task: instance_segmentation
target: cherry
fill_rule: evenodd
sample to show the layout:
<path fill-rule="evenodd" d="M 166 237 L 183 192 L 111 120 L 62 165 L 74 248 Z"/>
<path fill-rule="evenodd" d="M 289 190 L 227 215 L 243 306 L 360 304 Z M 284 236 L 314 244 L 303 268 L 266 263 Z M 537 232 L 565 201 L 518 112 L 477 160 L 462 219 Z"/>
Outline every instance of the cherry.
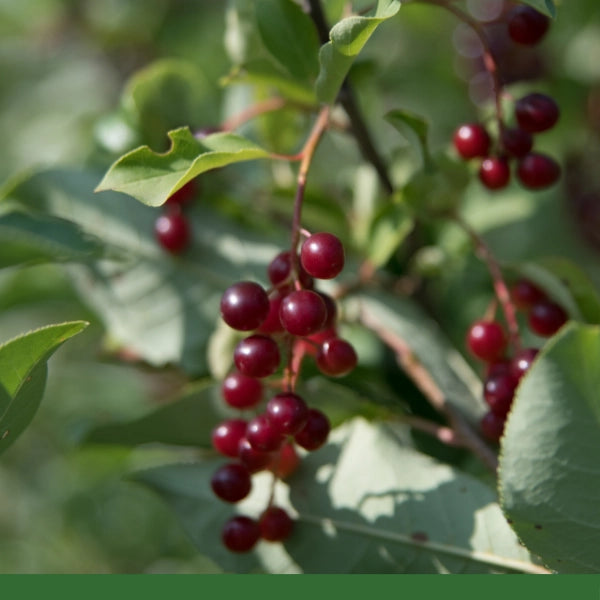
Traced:
<path fill-rule="evenodd" d="M 502 356 L 505 350 L 507 343 L 507 338 L 503 328 L 498 322 L 494 321 L 479 320 L 472 324 L 467 333 L 466 340 L 467 347 L 473 355 L 477 358 L 487 362 L 494 362 Z"/>
<path fill-rule="evenodd" d="M 540 336 L 547 337 L 551 336 L 557 332 L 568 320 L 568 316 L 564 309 L 558 304 L 550 300 L 543 300 L 532 306 L 529 315 L 529 326 L 532 331 Z"/>
<path fill-rule="evenodd" d="M 511 373 L 514 378 L 518 380 L 529 370 L 533 361 L 539 352 L 539 349 L 535 348 L 525 348 L 516 354 L 511 361 Z"/>
<path fill-rule="evenodd" d="M 284 443 L 278 452 L 274 456 L 268 468 L 280 479 L 285 479 L 295 472 L 299 465 L 300 459 L 293 443 L 288 441 Z"/>
<path fill-rule="evenodd" d="M 255 329 L 261 325 L 266 318 L 269 312 L 269 299 L 265 290 L 257 283 L 250 281 L 240 281 L 229 287 L 224 293 L 221 299 L 220 306 L 221 314 L 223 319 L 228 325 L 234 329 L 242 331 L 247 331 Z"/>
<path fill-rule="evenodd" d="M 493 442 L 499 442 L 504 431 L 505 423 L 505 417 L 489 411 L 482 418 L 480 422 L 480 427 L 483 434 L 486 438 Z"/>
<path fill-rule="evenodd" d="M 345 340 L 335 337 L 327 340 L 321 345 L 316 357 L 316 362 L 317 366 L 322 373 L 330 376 L 339 377 L 347 374 L 353 370 L 357 365 L 358 359 L 356 352 L 351 344 Z"/>
<path fill-rule="evenodd" d="M 295 434 L 294 438 L 297 444 L 308 451 L 312 451 L 318 449 L 326 442 L 331 426 L 328 418 L 324 413 L 317 409 L 310 409 L 307 421 L 303 428 Z"/>
<path fill-rule="evenodd" d="M 285 439 L 284 435 L 280 431 L 270 420 L 267 414 L 260 414 L 250 420 L 247 427 L 246 438 L 252 447 L 256 450 L 263 452 L 272 452 L 280 449 Z"/>
<path fill-rule="evenodd" d="M 322 330 L 330 329 L 334 327 L 337 319 L 337 305 L 334 299 L 329 295 L 323 292 L 317 291 L 317 292 L 324 302 L 326 307 L 327 315 L 324 323 L 321 329 Z"/>
<path fill-rule="evenodd" d="M 234 362 L 239 372 L 246 376 L 259 378 L 266 377 L 274 373 L 278 368 L 280 361 L 280 355 L 277 343 L 270 337 L 258 334 L 254 334 L 240 341 L 237 345 L 234 351 Z"/>
<path fill-rule="evenodd" d="M 273 542 L 282 541 L 288 538 L 292 532 L 294 523 L 292 519 L 284 509 L 276 506 L 269 506 L 262 514 L 259 519 L 259 525 L 261 533 L 261 537 L 266 540 Z"/>
<path fill-rule="evenodd" d="M 225 524 L 222 531 L 222 541 L 226 548 L 233 552 L 240 553 L 250 551 L 255 545 L 261 536 L 261 530 L 257 521 L 246 516 L 238 515 L 229 519 Z"/>
<path fill-rule="evenodd" d="M 165 204 L 171 206 L 177 206 L 181 207 L 189 204 L 192 202 L 198 191 L 198 184 L 196 179 L 192 179 L 185 184 L 165 200 Z"/>
<path fill-rule="evenodd" d="M 233 372 L 226 377 L 222 383 L 221 392 L 226 403 L 233 408 L 243 409 L 252 408 L 259 404 L 262 398 L 263 388 L 261 381 L 238 372 Z"/>
<path fill-rule="evenodd" d="M 236 459 L 238 456 L 240 440 L 245 436 L 247 426 L 247 422 L 243 419 L 230 419 L 219 424 L 212 432 L 212 442 L 215 449 L 222 454 Z"/>
<path fill-rule="evenodd" d="M 284 329 L 279 316 L 282 301 L 284 296 L 280 293 L 276 292 L 269 300 L 269 311 L 266 318 L 256 331 L 259 333 L 268 335 L 283 332 Z"/>
<path fill-rule="evenodd" d="M 553 127 L 559 117 L 559 108 L 555 101 L 549 96 L 539 93 L 533 93 L 519 99 L 515 104 L 515 115 L 520 128 L 530 133 L 537 133 L 545 131 Z"/>
<path fill-rule="evenodd" d="M 155 223 L 154 228 L 155 236 L 159 244 L 166 250 L 171 253 L 176 254 L 181 252 L 188 246 L 191 236 L 191 231 L 189 223 L 185 216 L 178 212 L 174 211 L 159 216 Z"/>
<path fill-rule="evenodd" d="M 302 336 L 307 336 L 317 332 L 323 327 L 327 317 L 327 308 L 323 299 L 318 293 L 311 290 L 298 290 L 290 293 L 282 300 L 280 311 L 280 318 L 284 329 L 293 335 Z"/>
<path fill-rule="evenodd" d="M 235 503 L 241 500 L 247 496 L 251 489 L 251 478 L 250 473 L 246 467 L 238 463 L 231 462 L 221 466 L 213 475 L 211 479 L 211 486 L 215 494 L 221 499 L 227 502 Z"/>
<path fill-rule="evenodd" d="M 304 400 L 299 396 L 291 392 L 282 392 L 271 398 L 267 404 L 266 412 L 270 422 L 276 430 L 285 435 L 292 435 L 298 432 L 306 423 L 309 409 Z"/>
<path fill-rule="evenodd" d="M 512 300 L 516 307 L 522 310 L 528 310 L 536 303 L 544 299 L 545 295 L 543 291 L 530 281 L 524 278 L 520 278 L 511 287 L 510 292 Z"/>
<path fill-rule="evenodd" d="M 561 172 L 560 167 L 556 161 L 547 155 L 540 153 L 529 153 L 519 162 L 517 170 L 517 176 L 524 187 L 535 190 L 545 188 L 552 185 L 559 179 Z"/>
<path fill-rule="evenodd" d="M 460 156 L 466 160 L 477 157 L 483 157 L 487 156 L 491 142 L 490 136 L 482 125 L 477 123 L 468 123 L 460 126 L 455 132 L 453 138 L 454 145 Z"/>
<path fill-rule="evenodd" d="M 267 273 L 270 281 L 274 286 L 278 287 L 290 281 L 291 271 L 291 253 L 288 251 L 282 251 L 270 262 L 267 269 Z M 313 281 L 311 276 L 299 264 L 299 279 L 302 287 L 308 289 L 313 288 Z"/>
<path fill-rule="evenodd" d="M 531 134 L 523 129 L 515 128 L 503 128 L 501 135 L 501 142 L 504 149 L 508 154 L 514 157 L 521 158 L 530 152 L 533 146 L 533 138 Z"/>
<path fill-rule="evenodd" d="M 255 449 L 246 438 L 242 438 L 239 444 L 238 451 L 238 457 L 241 463 L 247 468 L 250 473 L 254 473 L 269 468 L 275 458 L 272 452 L 267 452 Z"/>
<path fill-rule="evenodd" d="M 507 160 L 501 157 L 490 157 L 483 160 L 479 170 L 479 179 L 487 188 L 492 190 L 499 189 L 506 187 L 510 180 L 510 169 Z"/>
<path fill-rule="evenodd" d="M 517 382 L 510 373 L 492 375 L 487 378 L 484 384 L 484 398 L 490 409 L 490 411 L 498 415 L 503 416 L 507 414 L 511 406 Z"/>
<path fill-rule="evenodd" d="M 550 25 L 550 19 L 530 6 L 519 6 L 512 9 L 508 16 L 508 30 L 510 38 L 517 43 L 524 45 L 535 45 L 544 37 Z"/>
<path fill-rule="evenodd" d="M 331 279 L 337 276 L 343 269 L 345 258 L 343 245 L 337 236 L 326 232 L 312 234 L 302 245 L 300 253 L 300 259 L 302 267 L 312 276 L 319 279 Z"/>

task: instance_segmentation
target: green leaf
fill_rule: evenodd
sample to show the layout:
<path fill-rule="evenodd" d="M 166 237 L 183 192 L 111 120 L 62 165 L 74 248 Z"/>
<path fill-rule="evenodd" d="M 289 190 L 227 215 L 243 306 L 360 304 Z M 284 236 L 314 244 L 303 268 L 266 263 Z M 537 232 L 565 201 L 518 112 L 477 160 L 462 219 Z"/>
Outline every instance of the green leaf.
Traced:
<path fill-rule="evenodd" d="M 598 573 L 600 566 L 598 491 L 600 487 L 600 468 L 597 461 L 600 451 L 600 370 L 600 328 L 572 323 L 548 341 L 519 386 L 507 423 L 502 443 L 499 473 L 499 484 L 502 506 L 516 533 L 531 551 L 539 555 L 547 566 L 561 573 Z"/>
<path fill-rule="evenodd" d="M 417 148 L 423 161 L 424 168 L 427 170 L 433 168 L 431 164 L 433 160 L 430 155 L 428 143 L 428 134 L 429 124 L 424 118 L 417 114 L 410 111 L 397 109 L 387 113 L 384 118 L 399 131 L 411 144 Z"/>
<path fill-rule="evenodd" d="M 125 193 L 150 206 L 160 206 L 176 191 L 193 178 L 206 171 L 239 162 L 270 157 L 268 152 L 241 136 L 231 133 L 217 133 L 198 139 L 193 136 L 189 128 L 185 127 L 168 133 L 172 145 L 169 151 L 161 154 L 153 151 L 147 146 L 140 147 L 123 156 L 114 163 L 96 188 L 96 191 L 112 190 Z"/>
<path fill-rule="evenodd" d="M 95 240 L 72 222 L 64 219 L 19 211 L 12 211 L 0 215 L 0 239 L 2 239 L 2 252 L 0 256 L 0 268 L 22 264 L 30 264 L 49 261 L 68 262 L 84 262 L 102 255 L 103 248 L 99 241 Z"/>
<path fill-rule="evenodd" d="M 199 464 L 167 465 L 135 474 L 135 479 L 153 488 L 167 501 L 198 548 L 227 570 L 246 572 L 260 568 L 277 573 L 439 573 L 540 572 L 507 524 L 496 502 L 494 493 L 481 482 L 400 444 L 397 432 L 383 424 L 371 424 L 359 418 L 334 431 L 327 445 L 304 458 L 299 469 L 289 480 L 289 485 L 278 482 L 275 487 L 275 503 L 288 509 L 296 518 L 294 533 L 284 545 L 262 542 L 248 556 L 236 556 L 223 550 L 219 542 L 221 527 L 234 510 L 256 518 L 267 505 L 272 479 L 263 472 L 254 476 L 252 494 L 233 508 L 215 499 L 210 488 L 210 477 L 221 461 L 205 461 Z"/>
<path fill-rule="evenodd" d="M 534 8 L 547 16 L 552 18 L 556 18 L 556 8 L 554 0 L 521 0 L 523 4 L 526 4 Z"/>
<path fill-rule="evenodd" d="M 374 16 L 365 17 L 359 16 L 348 17 L 337 23 L 330 31 L 330 41 L 321 47 L 319 54 L 320 69 L 316 84 L 316 91 L 318 99 L 323 102 L 330 104 L 334 102 L 345 78 L 348 73 L 353 62 L 375 30 L 382 22 L 396 15 L 400 8 L 400 2 L 396 0 L 379 0 Z"/>
<path fill-rule="evenodd" d="M 46 362 L 58 347 L 67 340 L 82 331 L 89 324 L 83 321 L 74 321 L 61 324 L 51 325 L 29 332 L 0 345 L 0 453 L 7 449 L 27 427 L 32 420 L 39 406 L 44 392 L 47 373 Z"/>
<path fill-rule="evenodd" d="M 319 42 L 314 25 L 310 17 L 295 3 L 290 0 L 259 0 L 256 5 L 256 16 L 258 27 L 263 43 L 273 58 L 285 68 L 295 79 L 311 83 L 317 75 L 319 67 L 318 58 Z"/>

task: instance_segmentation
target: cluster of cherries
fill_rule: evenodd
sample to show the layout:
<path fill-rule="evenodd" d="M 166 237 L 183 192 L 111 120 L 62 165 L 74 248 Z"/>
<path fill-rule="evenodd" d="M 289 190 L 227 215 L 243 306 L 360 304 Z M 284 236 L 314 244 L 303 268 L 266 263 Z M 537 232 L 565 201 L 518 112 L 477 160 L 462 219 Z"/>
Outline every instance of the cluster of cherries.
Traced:
<path fill-rule="evenodd" d="M 511 161 L 516 161 L 516 175 L 519 182 L 527 189 L 538 190 L 551 186 L 560 178 L 561 170 L 557 162 L 547 154 L 533 151 L 534 143 L 534 136 L 550 129 L 556 124 L 560 115 L 559 107 L 553 98 L 541 93 L 531 93 L 515 101 L 514 108 L 515 125 L 511 127 L 502 122 L 499 123 L 498 139 L 494 143 L 486 127 L 480 123 L 466 123 L 457 128 L 453 137 L 453 144 L 459 155 L 466 160 L 481 159 L 478 175 L 483 185 L 490 190 L 504 189 L 509 183 L 511 178 Z M 549 26 L 549 19 L 529 6 L 518 6 L 511 11 L 507 21 L 508 31 L 512 40 L 523 45 L 535 45 L 543 38 Z"/>
<path fill-rule="evenodd" d="M 185 208 L 192 203 L 198 192 L 198 186 L 197 179 L 192 179 L 173 194 L 166 200 L 162 214 L 156 220 L 154 226 L 154 233 L 157 241 L 162 248 L 168 252 L 174 254 L 178 254 L 184 251 L 188 246 L 191 240 L 191 226 L 185 214 Z"/>
<path fill-rule="evenodd" d="M 220 306 L 222 318 L 232 329 L 251 333 L 236 345 L 233 355 L 234 370 L 222 382 L 222 398 L 229 407 L 241 410 L 255 410 L 251 419 L 233 418 L 220 423 L 213 431 L 213 446 L 221 454 L 232 459 L 217 469 L 211 480 L 212 488 L 217 497 L 226 502 L 236 503 L 248 496 L 252 487 L 252 474 L 264 470 L 272 471 L 275 477 L 284 478 L 290 475 L 300 463 L 297 448 L 313 452 L 326 442 L 330 429 L 330 423 L 326 415 L 318 409 L 309 407 L 305 400 L 293 390 L 302 355 L 312 355 L 319 370 L 329 376 L 344 376 L 357 365 L 357 355 L 352 345 L 337 335 L 336 325 L 337 311 L 335 302 L 331 296 L 314 288 L 314 279 L 332 279 L 342 271 L 345 259 L 342 243 L 334 234 L 323 232 L 308 236 L 301 245 L 299 253 L 281 252 L 269 264 L 267 273 L 272 287 L 268 291 L 254 281 L 240 281 L 228 288 L 222 296 Z M 232 552 L 245 552 L 251 550 L 260 538 L 269 541 L 282 541 L 292 533 L 293 520 L 284 509 L 270 503 L 258 519 L 242 515 L 235 516 L 226 522 L 222 532 L 222 542 Z M 283 378 L 269 383 L 279 391 L 271 396 L 264 407 L 265 379 L 277 373 L 282 366 L 282 349 L 287 350 L 288 362 L 283 368 Z"/>
<path fill-rule="evenodd" d="M 538 348 L 531 347 L 520 349 L 511 357 L 507 356 L 508 338 L 502 324 L 494 320 L 479 320 L 472 324 L 467 333 L 466 344 L 472 355 L 486 364 L 483 395 L 488 408 L 480 423 L 482 434 L 491 441 L 498 442 L 503 434 L 506 417 L 511 407 L 517 385 L 522 377 L 528 370 L 539 351 Z M 544 291 L 527 279 L 522 278 L 516 281 L 511 288 L 511 298 L 515 307 L 527 314 L 527 323 L 532 332 L 542 337 L 549 337 L 558 331 L 568 320 L 568 315 L 562 306 L 547 297 Z"/>

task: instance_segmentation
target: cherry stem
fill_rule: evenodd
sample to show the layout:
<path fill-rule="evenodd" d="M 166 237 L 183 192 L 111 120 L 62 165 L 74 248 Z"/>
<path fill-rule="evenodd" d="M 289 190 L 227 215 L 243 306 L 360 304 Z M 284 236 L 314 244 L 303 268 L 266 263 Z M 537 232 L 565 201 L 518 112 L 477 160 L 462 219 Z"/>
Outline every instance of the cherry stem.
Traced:
<path fill-rule="evenodd" d="M 480 235 L 467 223 L 458 215 L 454 215 L 453 218 L 456 224 L 461 227 L 470 238 L 475 247 L 476 252 L 485 263 L 493 281 L 495 295 L 502 308 L 506 323 L 508 328 L 510 343 L 515 354 L 521 349 L 521 343 L 515 305 L 512 300 L 508 287 L 503 277 L 501 268 L 492 251 Z"/>
<path fill-rule="evenodd" d="M 247 122 L 263 114 L 281 109 L 285 107 L 287 103 L 283 98 L 277 97 L 273 97 L 263 101 L 255 103 L 242 111 L 230 117 L 223 122 L 220 129 L 223 131 L 229 132 L 236 129 Z"/>

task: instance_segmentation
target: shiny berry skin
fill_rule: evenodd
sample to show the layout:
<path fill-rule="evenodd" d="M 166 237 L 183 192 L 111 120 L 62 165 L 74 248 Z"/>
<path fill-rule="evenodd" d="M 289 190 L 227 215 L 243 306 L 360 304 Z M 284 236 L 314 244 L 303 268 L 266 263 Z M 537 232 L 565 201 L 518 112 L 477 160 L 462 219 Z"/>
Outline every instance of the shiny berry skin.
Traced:
<path fill-rule="evenodd" d="M 277 344 L 272 338 L 263 335 L 255 334 L 240 341 L 237 345 L 234 351 L 234 363 L 240 373 L 249 377 L 262 378 L 273 374 L 278 368 L 280 361 L 280 352 Z"/>
<path fill-rule="evenodd" d="M 537 190 L 549 187 L 555 183 L 560 178 L 561 170 L 559 165 L 553 158 L 541 153 L 530 153 L 519 162 L 517 170 L 517 176 L 522 185 L 528 189 Z"/>
<path fill-rule="evenodd" d="M 293 335 L 300 336 L 308 336 L 320 330 L 325 322 L 327 317 L 327 308 L 324 301 L 319 294 L 311 290 L 296 290 L 285 296 L 281 304 L 280 313 L 281 322 L 285 330 Z"/>
<path fill-rule="evenodd" d="M 486 362 L 494 362 L 503 356 L 507 343 L 507 338 L 503 328 L 498 322 L 493 321 L 479 320 L 472 324 L 466 336 L 466 345 L 470 352 L 477 358 Z"/>
<path fill-rule="evenodd" d="M 564 309 L 558 304 L 549 300 L 544 300 L 534 305 L 530 310 L 528 323 L 531 330 L 535 333 L 543 337 L 549 337 L 556 333 L 568 320 L 568 316 Z"/>
<path fill-rule="evenodd" d="M 468 123 L 460 126 L 455 132 L 453 138 L 454 147 L 462 158 L 467 160 L 477 157 L 483 157 L 487 156 L 490 147 L 491 141 L 490 137 L 486 130 L 481 124 L 475 123 Z"/>
<path fill-rule="evenodd" d="M 176 254 L 180 253 L 188 247 L 191 236 L 191 231 L 189 223 L 186 217 L 179 212 L 173 211 L 159 216 L 155 223 L 154 228 L 155 236 L 161 247 L 171 253 Z"/>
<path fill-rule="evenodd" d="M 247 428 L 246 438 L 252 447 L 257 450 L 263 452 L 273 452 L 279 450 L 286 438 L 270 420 L 266 414 L 260 414 L 249 421 Z"/>
<path fill-rule="evenodd" d="M 213 475 L 211 479 L 211 486 L 214 492 L 220 499 L 234 504 L 247 496 L 251 489 L 251 478 L 250 473 L 246 467 L 238 463 L 231 462 L 221 466 Z"/>
<path fill-rule="evenodd" d="M 302 243 L 300 254 L 300 259 L 302 267 L 312 276 L 316 278 L 325 280 L 334 278 L 342 271 L 345 260 L 344 248 L 338 237 L 330 233 L 324 232 L 320 232 L 312 235 Z"/>
<path fill-rule="evenodd" d="M 255 449 L 245 437 L 240 442 L 238 449 L 238 457 L 241 463 L 248 469 L 251 474 L 269 468 L 274 459 L 274 453 L 262 451 Z"/>
<path fill-rule="evenodd" d="M 324 413 L 317 409 L 310 409 L 307 421 L 303 428 L 294 436 L 296 443 L 303 448 L 309 451 L 313 451 L 321 447 L 327 440 L 331 428 L 329 420 Z"/>
<path fill-rule="evenodd" d="M 296 394 L 289 392 L 282 392 L 270 399 L 266 407 L 266 412 L 269 420 L 276 430 L 285 435 L 292 435 L 296 433 L 303 427 L 307 420 L 309 408 L 303 399 Z"/>
<path fill-rule="evenodd" d="M 486 438 L 491 441 L 497 443 L 499 442 L 504 431 L 505 423 L 505 417 L 489 411 L 481 418 L 480 425 L 481 431 Z"/>
<path fill-rule="evenodd" d="M 327 375 L 335 377 L 340 377 L 349 373 L 356 367 L 358 360 L 356 352 L 351 344 L 345 340 L 335 337 L 324 342 L 320 347 L 316 357 L 316 362 L 317 366 L 321 372 Z"/>
<path fill-rule="evenodd" d="M 267 272 L 270 282 L 277 287 L 281 286 L 286 283 L 290 283 L 291 269 L 291 253 L 288 251 L 282 251 L 268 264 Z M 299 280 L 302 287 L 308 289 L 312 288 L 314 283 L 312 278 L 299 264 Z"/>
<path fill-rule="evenodd" d="M 246 516 L 238 515 L 228 520 L 225 524 L 222 531 L 222 541 L 225 547 L 232 552 L 241 553 L 250 551 L 257 543 L 261 536 L 261 531 L 257 521 Z"/>
<path fill-rule="evenodd" d="M 260 380 L 253 377 L 250 377 L 237 372 L 232 372 L 222 381 L 221 393 L 226 403 L 233 408 L 244 409 L 252 408 L 259 404 L 262 399 L 263 391 L 263 386 Z"/>
<path fill-rule="evenodd" d="M 241 331 L 245 331 L 254 330 L 262 324 L 268 315 L 270 306 L 268 295 L 260 284 L 250 281 L 240 281 L 229 287 L 224 293 L 220 302 L 220 309 L 223 320 L 232 328 Z"/>
<path fill-rule="evenodd" d="M 516 43 L 530 46 L 539 43 L 546 33 L 550 25 L 550 19 L 541 13 L 529 6 L 518 6 L 511 10 L 507 19 L 509 36 Z"/>
<path fill-rule="evenodd" d="M 528 371 L 535 358 L 539 352 L 539 349 L 535 348 L 525 348 L 518 352 L 511 360 L 511 373 L 514 378 L 518 380 Z"/>
<path fill-rule="evenodd" d="M 489 189 L 494 190 L 503 188 L 507 186 L 510 180 L 510 169 L 507 160 L 501 157 L 489 157 L 482 161 L 478 174 L 479 178 L 483 185 Z"/>
<path fill-rule="evenodd" d="M 230 419 L 219 424 L 212 432 L 212 440 L 213 446 L 217 451 L 226 456 L 233 458 L 238 458 L 239 444 L 246 434 L 247 422 L 243 419 Z"/>
<path fill-rule="evenodd" d="M 510 290 L 510 294 L 513 302 L 516 307 L 522 310 L 528 310 L 535 304 L 545 298 L 545 293 L 533 283 L 525 278 L 521 278 L 512 285 Z"/>
<path fill-rule="evenodd" d="M 332 297 L 325 293 L 317 291 L 319 295 L 323 300 L 326 307 L 327 315 L 324 323 L 320 331 L 328 329 L 334 328 L 336 323 L 337 317 L 337 305 L 335 301 Z"/>
<path fill-rule="evenodd" d="M 533 146 L 533 136 L 528 132 L 518 128 L 506 128 L 502 130 L 501 139 L 502 146 L 506 153 L 517 158 L 521 158 L 530 152 Z"/>
<path fill-rule="evenodd" d="M 279 479 L 285 479 L 295 472 L 301 462 L 293 442 L 288 441 L 283 444 L 279 451 L 275 453 L 269 466 L 269 468 Z"/>
<path fill-rule="evenodd" d="M 191 203 L 196 195 L 198 190 L 198 184 L 196 179 L 192 179 L 171 195 L 165 202 L 166 205 L 182 207 Z"/>
<path fill-rule="evenodd" d="M 515 104 L 515 116 L 520 128 L 530 133 L 539 133 L 552 128 L 559 118 L 560 113 L 559 108 L 555 101 L 549 96 L 539 93 L 532 93 L 517 100 Z"/>
<path fill-rule="evenodd" d="M 484 383 L 484 398 L 491 412 L 504 417 L 510 409 L 514 395 L 517 382 L 509 372 L 488 377 Z"/>
<path fill-rule="evenodd" d="M 292 532 L 294 523 L 292 519 L 284 509 L 276 506 L 269 506 L 262 514 L 259 519 L 259 525 L 262 539 L 272 542 L 277 542 L 282 541 L 288 538 Z"/>
<path fill-rule="evenodd" d="M 257 328 L 256 332 L 267 335 L 284 332 L 284 329 L 279 316 L 282 302 L 284 296 L 278 292 L 269 298 L 269 311 L 266 318 L 261 325 Z"/>

